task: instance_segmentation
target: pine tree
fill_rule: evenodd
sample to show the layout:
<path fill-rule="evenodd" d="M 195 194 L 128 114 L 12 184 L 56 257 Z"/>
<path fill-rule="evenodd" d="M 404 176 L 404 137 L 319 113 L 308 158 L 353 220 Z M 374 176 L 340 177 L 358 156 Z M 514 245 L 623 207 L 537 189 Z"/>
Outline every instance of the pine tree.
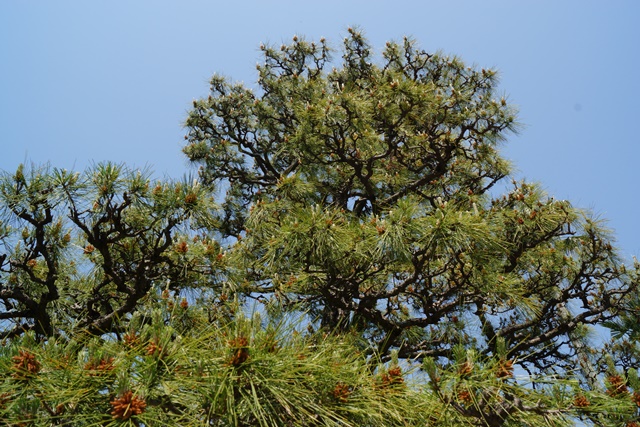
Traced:
<path fill-rule="evenodd" d="M 254 89 L 213 76 L 210 97 L 196 101 L 187 121 L 189 131 L 184 153 L 198 165 L 204 182 L 226 190 L 220 218 L 222 237 L 230 238 L 229 287 L 248 298 L 264 297 L 293 312 L 305 312 L 311 325 L 325 331 L 357 333 L 363 340 L 366 354 L 386 362 L 394 354 L 401 359 L 447 369 L 460 363 L 459 351 L 469 352 L 468 367 L 481 360 L 501 377 L 510 377 L 514 369 L 529 374 L 536 384 L 539 377 L 571 379 L 595 391 L 599 377 L 590 339 L 592 328 L 617 316 L 622 301 L 637 289 L 638 279 L 624 270 L 605 227 L 587 213 L 564 201 L 548 197 L 536 183 L 516 182 L 501 195 L 495 186 L 509 176 L 509 163 L 499 155 L 499 143 L 518 128 L 514 109 L 504 96 L 497 95 L 495 70 L 468 67 L 458 58 L 426 53 L 411 39 L 388 43 L 378 60 L 361 32 L 351 29 L 344 41 L 341 64 L 332 61 L 332 51 L 324 40 L 317 43 L 298 38 L 280 48 L 261 46 L 265 61 L 258 66 L 258 82 Z M 474 394 L 475 409 L 460 412 L 496 426 L 525 408 L 516 394 L 504 393 L 502 403 L 492 406 L 487 396 Z M 530 413 L 545 413 L 543 407 L 529 407 Z"/>
<path fill-rule="evenodd" d="M 412 39 L 388 43 L 378 59 L 359 30 L 349 30 L 339 62 L 326 41 L 310 42 L 300 37 L 281 47 L 264 46 L 255 89 L 213 76 L 210 97 L 196 101 L 188 117 L 185 155 L 201 167 L 197 179 L 154 181 L 148 173 L 109 163 L 98 164 L 81 173 L 34 166 L 0 176 L 0 425 L 83 426 L 107 425 L 254 426 L 502 426 L 639 425 L 639 398 L 637 312 L 640 265 L 624 266 L 604 225 L 568 202 L 547 197 L 537 183 L 510 181 L 510 164 L 499 155 L 499 144 L 517 128 L 516 112 L 504 96 L 497 95 L 497 72 L 469 67 L 457 58 L 423 52 Z M 611 343 L 597 337 L 603 325 L 614 331 Z"/>

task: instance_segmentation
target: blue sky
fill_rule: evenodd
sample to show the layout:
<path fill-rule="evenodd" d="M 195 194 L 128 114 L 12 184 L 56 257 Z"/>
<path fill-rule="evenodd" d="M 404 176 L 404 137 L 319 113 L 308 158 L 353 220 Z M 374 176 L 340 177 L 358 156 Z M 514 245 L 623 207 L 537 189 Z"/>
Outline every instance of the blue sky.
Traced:
<path fill-rule="evenodd" d="M 501 91 L 520 108 L 520 121 L 524 125 L 519 135 L 511 135 L 502 151 L 514 163 L 517 177 L 540 182 L 549 194 L 593 211 L 614 229 L 623 257 L 640 256 L 639 187 L 640 132 L 636 130 L 640 89 L 639 68 L 640 1 L 555 0 L 341 1 L 147 1 L 34 1 L 4 0 L 0 4 L 0 169 L 11 171 L 24 161 L 81 170 L 96 161 L 111 160 L 139 167 L 150 165 L 158 176 L 180 177 L 190 169 L 180 151 L 184 133 L 182 124 L 193 99 L 207 95 L 208 79 L 215 71 L 251 85 L 255 78 L 255 63 L 260 59 L 259 44 L 288 42 L 295 33 L 313 39 L 324 36 L 337 48 L 349 25 L 360 26 L 377 49 L 390 39 L 413 35 L 427 51 L 439 50 L 459 56 L 468 63 L 501 70 Z"/>

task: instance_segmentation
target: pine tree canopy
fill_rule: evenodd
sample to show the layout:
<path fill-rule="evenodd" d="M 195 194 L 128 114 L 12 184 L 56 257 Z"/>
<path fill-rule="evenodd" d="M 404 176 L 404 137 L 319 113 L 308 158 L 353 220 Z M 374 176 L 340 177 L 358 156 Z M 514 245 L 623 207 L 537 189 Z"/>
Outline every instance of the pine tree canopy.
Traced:
<path fill-rule="evenodd" d="M 590 213 L 547 195 L 537 183 L 512 180 L 509 162 L 500 155 L 499 146 L 518 126 L 515 107 L 498 90 L 497 71 L 468 66 L 458 58 L 422 51 L 412 38 L 390 43 L 377 55 L 359 30 L 350 29 L 339 53 L 323 39 L 315 43 L 296 36 L 288 46 L 263 46 L 256 85 L 247 86 L 217 75 L 211 79 L 210 96 L 195 101 L 186 121 L 184 155 L 200 169 L 197 179 L 153 181 L 147 172 L 102 162 L 79 174 L 50 167 L 19 168 L 0 177 L 0 425 L 361 426 L 637 426 L 640 421 L 640 380 L 636 371 L 640 350 L 638 325 L 640 264 L 625 267 L 609 231 Z"/>
<path fill-rule="evenodd" d="M 451 357 L 455 344 L 476 346 L 485 354 L 496 354 L 499 341 L 508 342 L 508 355 L 526 368 L 545 370 L 574 367 L 572 337 L 586 325 L 607 321 L 630 288 L 605 230 L 594 220 L 566 202 L 547 197 L 535 183 L 516 183 L 502 195 L 490 190 L 509 173 L 509 165 L 497 152 L 497 145 L 516 124 L 514 108 L 496 93 L 496 71 L 468 67 L 458 59 L 423 52 L 410 40 L 388 44 L 377 62 L 367 42 L 356 30 L 345 40 L 342 66 L 331 68 L 329 47 L 300 40 L 279 49 L 263 47 L 265 63 L 258 66 L 258 86 L 255 91 L 217 76 L 212 79 L 210 97 L 196 102 L 187 122 L 189 131 L 185 154 L 201 166 L 202 179 L 226 191 L 220 221 L 223 235 L 236 237 L 231 256 L 235 269 L 230 284 L 247 295 L 269 295 L 286 307 L 308 310 L 311 319 L 323 327 L 357 331 L 366 337 L 373 351 L 385 355 L 394 348 L 402 358 Z"/>

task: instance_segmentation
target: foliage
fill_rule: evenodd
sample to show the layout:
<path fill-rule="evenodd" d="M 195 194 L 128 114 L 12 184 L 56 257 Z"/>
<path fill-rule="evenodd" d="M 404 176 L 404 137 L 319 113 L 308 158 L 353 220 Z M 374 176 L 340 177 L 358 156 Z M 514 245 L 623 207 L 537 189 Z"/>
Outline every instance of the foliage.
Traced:
<path fill-rule="evenodd" d="M 396 384 L 379 380 L 380 375 L 374 374 L 346 338 L 322 337 L 315 339 L 294 334 L 284 323 L 264 325 L 257 312 L 251 319 L 240 314 L 231 322 L 227 315 L 214 319 L 200 307 L 181 306 L 168 294 L 147 312 L 137 312 L 129 323 L 130 330 L 119 339 L 91 339 L 82 341 L 55 338 L 39 344 L 33 342 L 33 333 L 27 334 L 3 349 L 3 417 L 5 421 L 16 424 L 33 420 L 36 425 L 119 425 L 125 421 L 139 425 L 263 425 L 403 425 L 409 403 L 420 405 L 416 396 L 410 396 L 401 379 Z M 21 348 L 27 348 L 38 367 L 27 375 L 20 369 Z M 228 310 L 237 310 L 238 306 L 229 303 Z M 223 307 L 219 312 L 229 314 Z"/>
<path fill-rule="evenodd" d="M 0 198 L 3 218 L 0 239 L 3 247 L 0 298 L 3 308 L 0 338 L 12 338 L 32 329 L 38 338 L 84 333 L 95 335 L 118 331 L 126 325 L 128 315 L 158 286 L 186 289 L 192 286 L 201 286 L 206 274 L 207 282 L 219 251 L 214 241 L 204 238 L 191 243 L 188 230 L 203 230 L 212 224 L 208 212 L 212 205 L 212 198 L 196 183 L 152 183 L 144 172 L 127 170 L 124 166 L 107 163 L 97 165 L 84 174 L 72 173 L 60 169 L 36 168 L 26 172 L 21 165 L 14 175 L 5 173 L 0 184 Z"/>
<path fill-rule="evenodd" d="M 325 39 L 315 43 L 296 37 L 290 45 L 264 47 L 255 90 L 214 75 L 209 98 L 196 100 L 187 120 L 185 155 L 200 167 L 198 179 L 153 182 L 147 173 L 108 163 L 98 164 L 81 174 L 48 167 L 19 168 L 0 177 L 0 420 L 1 425 L 360 426 L 569 426 L 579 422 L 597 426 L 638 425 L 640 401 L 637 318 L 640 265 L 624 266 L 603 223 L 563 200 L 548 197 L 536 183 L 506 181 L 511 167 L 499 154 L 499 143 L 517 128 L 514 108 L 496 92 L 497 72 L 465 66 L 461 59 L 423 52 L 412 39 L 388 43 L 378 60 L 361 32 L 350 29 L 338 65 Z M 611 343 L 596 335 L 605 326 L 614 331 Z"/>
<path fill-rule="evenodd" d="M 203 180 L 228 187 L 221 220 L 223 234 L 239 239 L 230 250 L 237 269 L 232 279 L 241 293 L 271 295 L 291 308 L 310 310 L 311 320 L 328 329 L 359 330 L 369 341 L 373 353 L 383 358 L 394 348 L 401 358 L 420 359 L 428 356 L 450 361 L 456 344 L 476 349 L 482 354 L 508 358 L 530 373 L 565 373 L 574 370 L 576 358 L 590 358 L 584 351 L 589 327 L 615 317 L 619 304 L 637 285 L 637 279 L 625 271 L 602 224 L 565 201 L 547 197 L 536 184 L 517 182 L 502 196 L 490 191 L 510 170 L 497 151 L 497 145 L 516 124 L 513 108 L 495 93 L 496 72 L 467 67 L 460 59 L 422 52 L 412 40 L 387 44 L 380 63 L 375 62 L 369 45 L 358 31 L 352 30 L 345 40 L 342 67 L 330 69 L 330 51 L 324 40 L 317 44 L 298 39 L 279 49 L 263 47 L 265 62 L 258 66 L 259 79 L 256 91 L 214 75 L 209 98 L 195 102 L 187 123 L 189 131 L 185 154 L 200 165 Z M 497 352 L 497 342 L 506 342 L 505 355 Z"/>
<path fill-rule="evenodd" d="M 34 332 L 29 332 L 2 348 L 0 371 L 2 375 L 2 421 L 8 425 L 116 426 L 120 425 L 241 426 L 295 425 L 300 426 L 430 426 L 475 425 L 479 422 L 488 425 L 571 425 L 571 417 L 589 411 L 615 410 L 619 413 L 631 412 L 631 401 L 620 399 L 612 403 L 607 394 L 579 391 L 577 383 L 557 378 L 549 387 L 536 390 L 513 380 L 511 367 L 502 362 L 494 363 L 464 349 L 457 349 L 458 360 L 455 366 L 440 369 L 432 359 L 424 363 L 428 377 L 420 376 L 416 366 L 398 364 L 372 364 L 358 348 L 358 336 L 299 333 L 293 319 L 263 320 L 258 312 L 247 318 L 236 303 L 218 303 L 214 319 L 204 307 L 180 304 L 173 294 L 167 293 L 156 302 L 132 316 L 128 331 L 119 338 L 68 339 L 60 337 L 37 343 Z M 575 405 L 576 395 L 588 401 L 589 409 Z M 506 415 L 510 404 L 517 404 L 517 411 Z M 31 361 L 30 368 L 24 369 L 25 356 Z M 527 402 L 537 402 L 534 409 Z"/>

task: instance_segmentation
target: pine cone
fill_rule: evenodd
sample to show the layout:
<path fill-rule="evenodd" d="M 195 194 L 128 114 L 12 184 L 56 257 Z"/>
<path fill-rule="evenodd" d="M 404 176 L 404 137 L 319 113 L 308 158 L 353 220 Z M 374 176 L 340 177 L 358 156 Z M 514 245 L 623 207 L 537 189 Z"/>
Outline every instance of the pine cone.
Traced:
<path fill-rule="evenodd" d="M 619 375 L 612 375 L 607 378 L 608 387 L 607 388 L 607 392 L 610 396 L 614 397 L 629 393 L 627 388 L 625 379 Z"/>
<path fill-rule="evenodd" d="M 114 419 L 126 420 L 132 417 L 132 416 L 142 414 L 146 407 L 146 402 L 136 396 L 135 397 L 131 391 L 125 391 L 120 397 L 113 400 L 110 403 L 113 408 L 111 414 Z"/>
<path fill-rule="evenodd" d="M 513 361 L 509 360 L 501 360 L 499 364 L 497 373 L 496 374 L 498 378 L 503 378 L 512 377 L 513 375 Z"/>
<path fill-rule="evenodd" d="M 590 401 L 584 395 L 580 394 L 581 395 L 577 395 L 574 399 L 574 406 L 581 408 L 582 408 L 586 407 L 590 405 Z"/>
<path fill-rule="evenodd" d="M 15 372 L 13 373 L 14 378 L 21 379 L 27 379 L 37 374 L 40 370 L 40 364 L 37 360 L 35 355 L 27 351 L 20 350 L 18 356 L 11 357 L 14 362 L 12 367 Z"/>

